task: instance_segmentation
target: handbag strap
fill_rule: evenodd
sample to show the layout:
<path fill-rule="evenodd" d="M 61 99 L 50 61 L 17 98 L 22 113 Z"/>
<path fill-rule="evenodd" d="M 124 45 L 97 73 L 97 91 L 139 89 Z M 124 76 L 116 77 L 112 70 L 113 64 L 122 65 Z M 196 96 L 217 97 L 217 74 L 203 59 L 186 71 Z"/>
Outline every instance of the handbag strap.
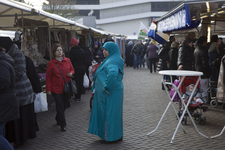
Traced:
<path fill-rule="evenodd" d="M 65 80 L 61 71 L 57 63 L 56 64 L 59 70 L 64 81 L 65 83 Z"/>

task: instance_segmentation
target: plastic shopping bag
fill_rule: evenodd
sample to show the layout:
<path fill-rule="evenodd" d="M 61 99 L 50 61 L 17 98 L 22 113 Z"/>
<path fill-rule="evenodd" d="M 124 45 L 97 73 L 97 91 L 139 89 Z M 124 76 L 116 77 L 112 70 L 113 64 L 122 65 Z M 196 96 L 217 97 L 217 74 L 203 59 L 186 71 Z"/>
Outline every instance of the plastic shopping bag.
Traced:
<path fill-rule="evenodd" d="M 86 74 L 86 72 L 84 76 L 83 86 L 86 88 L 90 87 L 89 86 L 89 80 Z"/>
<path fill-rule="evenodd" d="M 44 111 L 48 111 L 48 105 L 46 99 L 44 99 L 42 91 L 41 93 L 36 94 L 36 98 L 34 102 L 34 109 L 35 113 L 44 112 Z"/>
<path fill-rule="evenodd" d="M 171 88 L 170 97 L 172 98 L 175 93 L 175 89 L 173 87 Z M 176 94 L 174 98 L 173 102 L 175 102 L 179 101 L 178 96 L 178 94 Z M 174 82 L 174 84 L 177 88 L 179 84 L 179 80 L 176 79 Z"/>

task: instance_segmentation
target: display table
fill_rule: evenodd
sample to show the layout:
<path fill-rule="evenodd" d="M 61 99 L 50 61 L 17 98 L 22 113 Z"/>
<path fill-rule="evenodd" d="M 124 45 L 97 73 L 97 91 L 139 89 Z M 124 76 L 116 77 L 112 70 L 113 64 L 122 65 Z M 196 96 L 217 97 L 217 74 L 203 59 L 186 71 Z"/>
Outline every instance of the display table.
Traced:
<path fill-rule="evenodd" d="M 195 91 L 200 81 L 201 77 L 203 74 L 202 72 L 193 71 L 175 70 L 167 70 L 163 71 L 159 71 L 159 74 L 163 75 L 162 82 L 168 97 L 170 101 L 169 102 L 162 116 L 155 129 L 146 135 L 149 135 L 156 131 L 158 128 L 167 111 L 171 104 L 172 104 L 174 111 L 178 120 L 179 120 L 176 128 L 170 143 L 173 143 L 175 136 L 180 125 L 181 125 L 182 129 L 183 129 L 184 133 L 186 133 L 184 129 L 182 124 L 181 123 L 183 119 L 186 112 L 187 112 L 197 132 L 201 135 L 207 138 L 209 138 L 208 137 L 201 133 L 199 131 L 189 111 L 187 106 L 189 105 L 193 96 L 194 92 L 192 92 L 192 93 L 187 103 L 188 104 L 185 104 L 182 98 L 181 94 L 179 90 L 186 76 L 198 76 L 198 79 L 196 83 L 195 84 L 193 91 Z M 180 118 L 179 117 L 176 111 L 175 107 L 173 103 L 173 100 L 176 94 L 178 94 L 179 98 L 181 99 L 182 103 L 183 104 L 185 108 Z M 172 82 L 172 75 L 173 76 L 179 76 L 179 77 L 183 76 L 183 77 L 180 82 L 177 88 Z M 174 88 L 175 92 L 172 98 L 171 98 L 167 88 L 166 85 L 170 85 Z M 164 81 L 164 76 L 166 75 L 170 76 L 170 80 L 171 82 L 168 82 Z"/>

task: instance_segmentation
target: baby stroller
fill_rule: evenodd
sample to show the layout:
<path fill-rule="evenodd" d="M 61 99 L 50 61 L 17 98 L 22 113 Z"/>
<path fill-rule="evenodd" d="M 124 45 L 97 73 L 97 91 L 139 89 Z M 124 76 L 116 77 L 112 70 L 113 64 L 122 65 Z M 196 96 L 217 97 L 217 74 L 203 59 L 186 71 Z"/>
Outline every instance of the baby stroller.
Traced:
<path fill-rule="evenodd" d="M 194 118 L 194 119 L 199 121 L 199 124 L 204 124 L 206 123 L 206 119 L 202 114 L 203 104 L 202 104 L 199 102 L 195 104 L 189 104 L 188 109 L 190 113 Z M 186 76 L 186 77 L 183 82 L 180 88 L 180 93 L 184 95 L 187 90 L 189 86 L 189 85 L 194 84 L 194 86 L 198 79 L 198 76 Z M 179 104 L 179 109 L 178 116 L 181 116 L 183 112 L 184 106 L 183 104 L 182 106 L 182 102 L 180 99 Z M 197 86 L 197 91 L 193 91 L 193 92 L 197 92 L 201 93 L 200 88 L 200 82 Z M 182 120 L 186 125 L 187 121 L 187 114 L 185 114 L 184 120 Z M 181 81 L 182 79 L 184 77 L 181 77 Z M 194 98 L 195 94 L 193 97 Z"/>
<path fill-rule="evenodd" d="M 210 79 L 209 84 L 209 86 L 207 90 L 208 91 L 207 98 L 208 101 L 212 107 L 217 107 L 218 104 L 216 96 L 217 88 L 217 81 L 211 81 Z"/>
<path fill-rule="evenodd" d="M 101 63 L 97 63 L 94 59 L 92 62 L 92 66 L 89 67 L 89 77 L 92 82 L 93 82 L 93 78 L 94 74 L 99 66 L 100 64 Z M 90 109 L 92 109 L 93 100 L 94 96 L 94 92 L 93 90 L 90 100 Z"/>

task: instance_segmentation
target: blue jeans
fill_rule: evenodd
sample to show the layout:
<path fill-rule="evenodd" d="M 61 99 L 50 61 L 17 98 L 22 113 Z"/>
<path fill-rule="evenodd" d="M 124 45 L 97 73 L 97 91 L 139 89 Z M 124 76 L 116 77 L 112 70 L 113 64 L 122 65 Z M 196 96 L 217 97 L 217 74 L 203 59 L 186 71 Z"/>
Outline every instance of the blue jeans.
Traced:
<path fill-rule="evenodd" d="M 141 57 L 142 56 L 134 54 L 134 68 L 137 67 L 137 69 L 140 63 Z"/>
<path fill-rule="evenodd" d="M 148 57 L 147 59 L 147 67 L 149 68 L 150 67 L 150 63 Z"/>
<path fill-rule="evenodd" d="M 1 135 L 0 136 L 0 146 L 1 150 L 14 150 L 14 149 L 6 139 Z"/>
<path fill-rule="evenodd" d="M 144 69 L 145 66 L 144 61 L 144 57 L 140 58 L 140 69 L 142 64 Z"/>

